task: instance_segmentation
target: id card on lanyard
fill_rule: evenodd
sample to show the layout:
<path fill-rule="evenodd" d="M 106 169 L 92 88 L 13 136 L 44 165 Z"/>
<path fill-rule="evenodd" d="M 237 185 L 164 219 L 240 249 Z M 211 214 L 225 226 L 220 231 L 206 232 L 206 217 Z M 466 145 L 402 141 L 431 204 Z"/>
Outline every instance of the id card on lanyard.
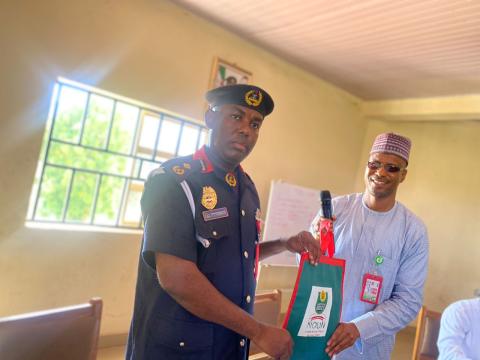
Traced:
<path fill-rule="evenodd" d="M 372 273 L 366 273 L 363 277 L 360 298 L 361 301 L 377 305 L 379 300 L 383 282 L 383 277 L 379 275 L 378 276 L 376 270 Z M 380 266 L 384 260 L 383 256 L 381 256 L 379 251 L 374 259 L 375 266 Z"/>
<path fill-rule="evenodd" d="M 366 302 L 373 304 L 378 304 L 380 292 L 382 287 L 383 277 L 373 274 L 368 273 L 363 275 L 362 288 L 360 300 Z"/>

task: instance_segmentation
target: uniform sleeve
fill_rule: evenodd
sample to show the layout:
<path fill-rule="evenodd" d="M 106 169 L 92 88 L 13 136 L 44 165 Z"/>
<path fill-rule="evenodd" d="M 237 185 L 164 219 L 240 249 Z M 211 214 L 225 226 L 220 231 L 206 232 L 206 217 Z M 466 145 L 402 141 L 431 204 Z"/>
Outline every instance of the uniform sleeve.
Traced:
<path fill-rule="evenodd" d="M 352 321 L 357 327 L 360 333 L 360 343 L 356 345 L 362 350 L 364 344 L 376 344 L 384 339 L 385 336 L 394 334 L 403 328 L 416 317 L 423 302 L 423 289 L 427 273 L 428 261 L 428 237 L 426 229 L 422 222 L 415 226 L 413 234 L 406 234 L 412 238 L 407 242 L 408 246 L 403 250 L 398 271 L 396 275 L 393 289 L 390 298 L 377 306 L 373 311 L 368 312 Z"/>
<path fill-rule="evenodd" d="M 161 174 L 153 177 L 146 183 L 144 192 L 141 200 L 143 216 L 145 221 L 143 246 L 142 253 L 143 258 L 150 267 L 155 268 L 155 258 L 154 253 L 158 252 L 176 256 L 183 259 L 196 262 L 197 254 L 195 231 L 193 217 L 187 198 L 180 185 L 170 174 Z"/>
<path fill-rule="evenodd" d="M 462 345 L 465 341 L 466 335 L 469 331 L 469 327 L 471 322 L 469 317 L 462 305 L 464 302 L 459 302 L 449 305 L 443 313 L 441 321 L 441 325 L 437 344 L 439 349 L 439 360 L 471 360 L 471 358 L 466 355 Z"/>

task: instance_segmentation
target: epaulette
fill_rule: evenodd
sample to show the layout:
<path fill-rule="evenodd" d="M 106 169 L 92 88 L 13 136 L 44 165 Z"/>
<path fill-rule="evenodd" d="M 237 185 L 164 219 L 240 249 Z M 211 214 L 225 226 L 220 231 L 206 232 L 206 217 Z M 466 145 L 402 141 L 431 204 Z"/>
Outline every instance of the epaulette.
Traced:
<path fill-rule="evenodd" d="M 171 159 L 165 162 L 158 168 L 151 172 L 148 178 L 149 181 L 153 176 L 164 175 L 169 175 L 177 181 L 181 182 L 190 175 L 197 172 L 201 171 L 202 167 L 200 160 L 193 160 L 192 156 L 185 156 L 187 157 L 182 157 Z"/>

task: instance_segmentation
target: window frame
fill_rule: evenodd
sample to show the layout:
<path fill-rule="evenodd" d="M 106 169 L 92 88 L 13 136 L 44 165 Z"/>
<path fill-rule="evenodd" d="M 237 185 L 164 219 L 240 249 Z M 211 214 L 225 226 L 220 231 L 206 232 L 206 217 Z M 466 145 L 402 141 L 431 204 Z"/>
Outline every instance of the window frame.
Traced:
<path fill-rule="evenodd" d="M 25 223 L 30 226 L 48 227 L 49 223 L 54 228 L 67 228 L 74 227 L 82 229 L 100 228 L 118 231 L 118 229 L 131 230 L 141 230 L 143 226 L 141 216 L 137 222 L 126 218 L 130 196 L 143 192 L 143 188 L 147 174 L 142 174 L 146 162 L 154 166 L 161 166 L 165 160 L 177 157 L 182 138 L 183 129 L 185 125 L 197 128 L 197 136 L 195 149 L 199 148 L 200 141 L 204 135 L 204 143 L 208 142 L 208 130 L 203 122 L 154 106 L 100 89 L 63 78 L 59 77 L 55 83 L 52 95 L 49 114 L 46 125 L 33 186 L 31 191 L 29 207 Z M 82 168 L 75 165 L 56 164 L 52 162 L 50 151 L 53 143 L 63 144 L 74 149 L 80 148 L 110 155 L 127 158 L 125 162 L 126 172 L 120 175 L 99 169 Z M 66 87 L 86 92 L 86 99 L 82 109 L 81 122 L 77 140 L 68 141 L 53 137 L 63 88 Z M 38 210 L 42 195 L 47 196 L 42 193 L 42 187 L 46 171 L 49 167 L 64 170 L 62 177 L 67 176 L 67 187 L 66 192 L 63 196 L 63 203 L 60 217 L 55 219 L 47 219 L 39 217 Z M 82 144 L 85 130 L 89 114 L 92 110 L 90 103 L 91 95 L 97 95 L 113 101 L 106 136 L 101 147 Z M 89 221 L 78 220 L 74 221 L 67 219 L 75 179 L 78 173 L 85 173 L 96 176 L 92 205 L 89 211 Z M 116 117 L 118 102 L 134 107 L 137 111 L 134 127 L 134 134 L 130 137 L 131 145 L 128 154 L 120 151 L 114 151 L 109 149 Z M 102 181 L 106 176 L 123 179 L 123 185 L 119 205 L 114 214 L 114 223 L 104 224 L 95 219 Z M 172 119 L 179 122 L 180 128 L 174 154 L 159 150 L 159 142 L 164 118 Z M 146 115 L 158 118 L 159 124 L 153 148 L 139 146 Z M 89 121 L 99 121 L 95 118 Z"/>

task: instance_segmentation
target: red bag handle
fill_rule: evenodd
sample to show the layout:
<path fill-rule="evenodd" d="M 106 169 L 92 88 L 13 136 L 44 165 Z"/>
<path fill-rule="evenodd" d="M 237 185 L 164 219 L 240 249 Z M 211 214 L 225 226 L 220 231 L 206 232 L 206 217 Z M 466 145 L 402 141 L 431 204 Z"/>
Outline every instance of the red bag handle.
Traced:
<path fill-rule="evenodd" d="M 335 252 L 335 248 L 333 228 L 333 221 L 330 219 L 321 219 L 318 226 L 320 238 L 320 248 L 322 255 L 326 255 L 328 250 L 328 255 L 331 259 Z"/>

